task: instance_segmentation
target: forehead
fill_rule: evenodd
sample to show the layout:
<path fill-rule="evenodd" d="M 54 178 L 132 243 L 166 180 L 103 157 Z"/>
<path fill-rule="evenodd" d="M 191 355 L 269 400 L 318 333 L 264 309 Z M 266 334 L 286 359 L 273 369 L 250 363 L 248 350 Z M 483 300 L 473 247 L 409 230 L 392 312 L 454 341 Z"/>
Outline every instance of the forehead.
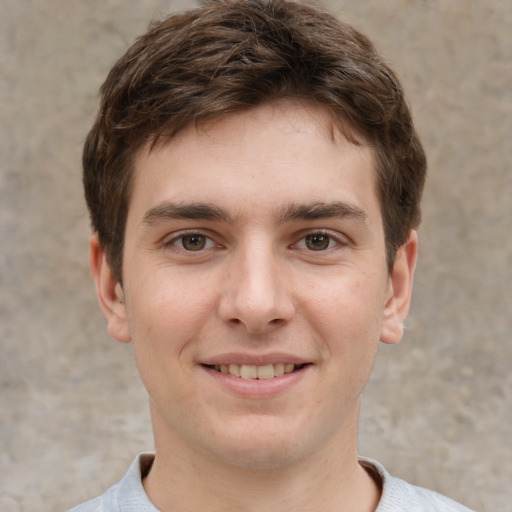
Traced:
<path fill-rule="evenodd" d="M 260 209 L 282 210 L 292 204 L 308 204 L 314 202 L 330 202 L 347 200 L 364 203 L 375 199 L 376 179 L 374 154 L 369 145 L 363 142 L 355 143 L 352 136 L 350 142 L 339 128 L 328 111 L 306 104 L 289 101 L 279 101 L 186 128 L 170 141 L 145 146 L 136 154 L 129 214 L 133 209 L 169 201 L 216 202 L 242 210 L 256 206 Z"/>

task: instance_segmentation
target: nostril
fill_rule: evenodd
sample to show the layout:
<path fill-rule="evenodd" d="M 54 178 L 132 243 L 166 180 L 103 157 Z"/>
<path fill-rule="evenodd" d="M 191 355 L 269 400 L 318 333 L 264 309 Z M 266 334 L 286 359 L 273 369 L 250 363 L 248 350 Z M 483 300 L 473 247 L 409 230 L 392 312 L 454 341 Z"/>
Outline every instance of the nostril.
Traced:
<path fill-rule="evenodd" d="M 273 329 L 282 326 L 287 321 L 280 318 L 275 318 L 266 322 L 261 323 L 254 321 L 245 322 L 243 319 L 237 318 L 236 317 L 229 319 L 229 323 L 233 326 L 245 326 L 248 331 L 256 333 L 262 333 L 269 329 Z"/>

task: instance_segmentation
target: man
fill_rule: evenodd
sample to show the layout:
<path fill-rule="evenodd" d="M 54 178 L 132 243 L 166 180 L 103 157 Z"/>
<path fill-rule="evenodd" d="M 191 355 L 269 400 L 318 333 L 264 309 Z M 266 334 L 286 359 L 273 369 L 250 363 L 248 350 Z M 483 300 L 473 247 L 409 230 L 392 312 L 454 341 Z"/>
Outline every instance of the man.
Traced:
<path fill-rule="evenodd" d="M 78 511 L 222 511 L 231 510 L 326 511 L 462 511 L 468 509 L 442 496 L 391 477 L 379 463 L 356 456 L 359 398 L 370 374 L 379 342 L 399 343 L 409 306 L 417 251 L 416 229 L 420 219 L 419 204 L 427 165 L 397 78 L 362 34 L 313 8 L 278 0 L 220 0 L 153 25 L 114 66 L 102 88 L 101 108 L 84 148 L 84 184 L 94 232 L 90 244 L 90 260 L 100 305 L 107 319 L 109 333 L 119 341 L 132 343 L 139 372 L 149 395 L 156 452 L 138 456 L 125 477 L 102 496 L 74 509 Z"/>

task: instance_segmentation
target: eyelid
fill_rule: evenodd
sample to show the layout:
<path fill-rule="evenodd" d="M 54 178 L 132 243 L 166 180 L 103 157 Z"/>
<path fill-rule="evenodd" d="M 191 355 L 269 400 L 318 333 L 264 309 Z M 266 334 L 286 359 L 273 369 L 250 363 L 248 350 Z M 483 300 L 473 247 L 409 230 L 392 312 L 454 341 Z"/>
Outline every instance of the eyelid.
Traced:
<path fill-rule="evenodd" d="M 187 236 L 197 235 L 203 237 L 207 240 L 207 244 L 212 246 L 206 247 L 196 252 L 201 252 L 207 249 L 210 249 L 214 247 L 220 247 L 220 244 L 214 240 L 214 238 L 210 232 L 206 230 L 198 229 L 187 229 L 169 234 L 162 238 L 160 244 L 165 248 L 176 247 L 185 251 L 187 250 L 175 243 L 183 238 Z M 186 251 L 189 252 L 195 252 L 193 251 Z"/>
<path fill-rule="evenodd" d="M 297 242 L 292 244 L 292 248 L 296 248 L 306 250 L 313 253 L 316 252 L 320 253 L 324 253 L 335 249 L 341 247 L 349 245 L 350 240 L 347 236 L 342 234 L 338 232 L 334 232 L 327 229 L 318 228 L 316 229 L 310 229 L 301 231 L 298 235 Z M 306 247 L 298 247 L 301 242 L 305 242 L 306 237 L 310 235 L 317 235 L 321 235 L 328 236 L 332 241 L 336 243 L 336 247 L 328 247 L 327 249 L 316 251 L 311 250 Z"/>

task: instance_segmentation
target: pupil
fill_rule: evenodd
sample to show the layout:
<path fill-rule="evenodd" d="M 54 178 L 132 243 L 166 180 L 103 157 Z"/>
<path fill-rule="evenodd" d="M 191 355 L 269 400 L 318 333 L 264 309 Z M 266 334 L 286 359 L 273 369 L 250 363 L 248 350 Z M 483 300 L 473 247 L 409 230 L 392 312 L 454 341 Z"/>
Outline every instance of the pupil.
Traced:
<path fill-rule="evenodd" d="M 312 234 L 306 236 L 306 244 L 308 248 L 314 250 L 318 251 L 319 250 L 323 250 L 327 249 L 329 245 L 330 239 L 328 235 L 318 234 Z"/>
<path fill-rule="evenodd" d="M 206 241 L 204 236 L 200 235 L 191 235 L 183 237 L 183 247 L 188 250 L 195 251 L 203 249 Z"/>

